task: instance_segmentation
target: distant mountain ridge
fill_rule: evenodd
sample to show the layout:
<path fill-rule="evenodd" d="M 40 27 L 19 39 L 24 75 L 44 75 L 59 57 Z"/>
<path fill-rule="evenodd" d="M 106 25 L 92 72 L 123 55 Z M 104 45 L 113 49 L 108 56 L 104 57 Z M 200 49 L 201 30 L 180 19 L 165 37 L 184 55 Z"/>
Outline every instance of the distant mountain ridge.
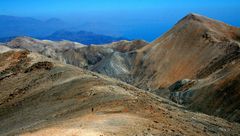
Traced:
<path fill-rule="evenodd" d="M 91 32 L 83 31 L 74 32 L 68 31 L 58 31 L 48 36 L 44 37 L 35 37 L 35 38 L 43 40 L 61 41 L 67 40 L 69 41 L 78 42 L 86 45 L 90 45 L 94 44 L 95 45 L 108 44 L 114 42 L 122 41 L 123 40 L 129 40 L 128 38 L 120 37 L 115 37 L 98 34 L 96 34 Z M 9 37 L 4 37 L 0 38 L 0 43 L 4 43 L 9 42 L 14 39 L 18 37 L 23 37 L 21 36 L 13 36 Z"/>
<path fill-rule="evenodd" d="M 104 35 L 92 33 L 93 32 L 82 31 L 72 32 L 74 31 L 59 30 L 61 31 L 57 31 L 50 35 L 46 37 L 42 38 L 43 39 L 51 40 L 56 41 L 67 40 L 81 43 L 86 45 L 97 44 L 103 44 L 110 43 L 122 40 L 128 40 L 127 38 L 119 37 L 115 37 Z"/>
<path fill-rule="evenodd" d="M 14 16 L 0 15 L 0 42 L 8 42 L 17 37 L 22 36 L 27 36 L 36 38 L 41 39 L 53 40 L 54 41 L 68 40 L 88 45 L 95 44 L 105 44 L 114 42 L 122 40 L 128 40 L 127 38 L 119 37 L 115 37 L 106 35 L 91 33 L 93 32 L 83 31 L 70 31 L 70 25 L 61 20 L 57 18 L 51 18 L 44 21 L 40 20 L 30 17 L 18 17 Z"/>
<path fill-rule="evenodd" d="M 46 36 L 58 30 L 63 29 L 67 26 L 67 24 L 61 20 L 56 18 L 51 18 L 45 21 L 44 21 L 29 17 L 18 17 L 14 16 L 0 15 L 0 28 L 1 32 L 0 34 L 0 38 L 9 37 L 20 36 L 24 36 L 41 37 Z"/>

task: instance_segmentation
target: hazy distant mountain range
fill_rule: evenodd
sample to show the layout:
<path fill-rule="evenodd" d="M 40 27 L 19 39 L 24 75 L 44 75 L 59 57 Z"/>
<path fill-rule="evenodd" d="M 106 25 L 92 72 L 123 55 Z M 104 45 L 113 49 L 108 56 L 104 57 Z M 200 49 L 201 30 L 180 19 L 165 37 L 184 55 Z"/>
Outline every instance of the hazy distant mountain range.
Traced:
<path fill-rule="evenodd" d="M 1 29 L 0 36 L 1 38 L 5 37 L 22 36 L 22 35 L 29 36 L 39 37 L 46 36 L 60 29 L 66 28 L 67 24 L 59 19 L 54 18 L 44 21 L 43 21 L 28 17 L 20 17 L 10 16 L 0 15 L 0 31 Z"/>
<path fill-rule="evenodd" d="M 45 21 L 38 20 L 33 18 L 25 17 L 20 17 L 10 16 L 0 15 L 0 42 L 7 42 L 17 37 L 18 36 L 29 36 L 34 37 L 40 39 L 44 39 L 57 41 L 64 40 L 70 40 L 75 42 L 79 42 L 83 44 L 89 45 L 94 44 L 104 44 L 122 40 L 127 40 L 127 38 L 115 37 L 98 34 L 92 33 L 93 32 L 79 31 L 69 31 L 68 28 L 70 28 L 67 23 L 66 23 L 61 20 L 56 18 L 52 18 Z"/>
<path fill-rule="evenodd" d="M 60 30 L 61 31 L 57 31 L 49 36 L 43 38 L 41 39 L 46 39 L 56 41 L 68 40 L 72 41 L 77 42 L 88 45 L 95 44 L 102 44 L 111 43 L 117 41 L 123 40 L 127 40 L 127 38 L 107 36 L 105 35 L 96 34 L 91 32 L 81 31 L 76 32 Z"/>

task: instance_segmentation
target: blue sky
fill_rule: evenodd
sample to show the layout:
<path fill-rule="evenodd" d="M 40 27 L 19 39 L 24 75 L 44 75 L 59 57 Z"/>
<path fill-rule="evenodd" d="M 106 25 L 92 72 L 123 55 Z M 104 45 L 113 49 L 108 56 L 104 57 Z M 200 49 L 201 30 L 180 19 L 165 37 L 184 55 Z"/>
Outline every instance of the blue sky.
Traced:
<path fill-rule="evenodd" d="M 89 24 L 81 29 L 88 29 L 91 31 L 95 31 L 99 33 L 104 33 L 113 35 L 126 36 L 137 39 L 142 38 L 150 41 L 161 35 L 175 24 L 176 22 L 187 14 L 191 12 L 202 14 L 209 17 L 220 20 L 235 26 L 240 26 L 240 0 L 164 0 L 0 0 L 0 14 L 4 15 L 23 16 L 33 17 L 42 19 L 46 19 L 52 17 L 56 17 L 68 22 L 75 24 L 80 30 L 83 24 Z"/>

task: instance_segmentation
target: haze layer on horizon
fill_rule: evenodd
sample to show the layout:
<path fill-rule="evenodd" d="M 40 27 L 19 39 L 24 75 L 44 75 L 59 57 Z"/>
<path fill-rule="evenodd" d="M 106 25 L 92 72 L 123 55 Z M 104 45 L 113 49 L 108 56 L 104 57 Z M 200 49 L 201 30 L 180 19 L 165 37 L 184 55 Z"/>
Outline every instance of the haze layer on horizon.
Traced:
<path fill-rule="evenodd" d="M 199 1 L 187 0 L 182 1 L 178 0 L 170 0 L 166 1 L 162 0 L 103 0 L 43 0 L 36 1 L 30 0 L 13 0 L 9 1 L 5 0 L 6 1 L 0 1 L 0 14 L 3 15 L 19 16 L 24 17 L 32 17 L 40 19 L 58 18 L 70 24 L 72 30 L 83 30 L 110 35 L 127 37 L 133 39 L 144 39 L 148 41 L 151 41 L 160 36 L 174 25 L 181 18 L 189 13 L 198 13 L 227 23 L 236 26 L 240 27 L 240 1 L 236 0 L 203 0 Z"/>

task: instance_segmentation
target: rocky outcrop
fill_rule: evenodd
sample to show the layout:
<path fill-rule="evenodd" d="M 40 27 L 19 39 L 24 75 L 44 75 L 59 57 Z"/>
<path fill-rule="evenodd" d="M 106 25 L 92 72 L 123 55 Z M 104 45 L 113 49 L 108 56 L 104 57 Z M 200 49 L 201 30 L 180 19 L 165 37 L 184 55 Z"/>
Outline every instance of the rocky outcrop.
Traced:
<path fill-rule="evenodd" d="M 27 56 L 29 53 L 28 51 L 24 51 L 22 50 L 16 51 L 10 50 L 6 52 L 5 48 L 3 53 L 0 53 L 0 59 L 1 57 L 0 66 L 1 66 L 0 71 L 0 80 L 2 80 L 11 76 L 16 75 L 19 73 L 20 73 L 25 69 L 26 69 L 29 62 L 29 58 L 28 60 Z"/>
<path fill-rule="evenodd" d="M 169 87 L 170 94 L 169 98 L 173 101 L 179 104 L 188 104 L 192 102 L 191 98 L 193 95 L 193 93 L 191 89 L 190 88 L 195 85 L 197 81 L 186 79 L 178 81 Z"/>
<path fill-rule="evenodd" d="M 43 62 L 39 62 L 34 64 L 30 67 L 25 70 L 25 73 L 31 72 L 31 71 L 43 69 L 47 70 L 51 70 L 53 68 L 53 64 L 51 62 L 45 61 Z"/>

